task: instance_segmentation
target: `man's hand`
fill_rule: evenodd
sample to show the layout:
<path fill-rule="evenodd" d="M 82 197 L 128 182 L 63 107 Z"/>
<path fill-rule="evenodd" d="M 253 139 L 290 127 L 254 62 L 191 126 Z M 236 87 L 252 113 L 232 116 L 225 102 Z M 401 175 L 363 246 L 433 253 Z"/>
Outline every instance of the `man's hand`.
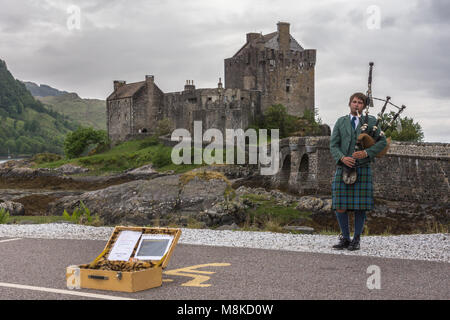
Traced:
<path fill-rule="evenodd" d="M 366 151 L 362 150 L 364 151 L 358 151 L 353 153 L 352 156 L 353 158 L 358 159 L 363 159 L 367 157 L 368 156 Z"/>
<path fill-rule="evenodd" d="M 343 162 L 346 166 L 350 167 L 354 167 L 355 163 L 355 159 L 351 157 L 343 157 L 342 159 L 341 157 L 341 162 Z"/>

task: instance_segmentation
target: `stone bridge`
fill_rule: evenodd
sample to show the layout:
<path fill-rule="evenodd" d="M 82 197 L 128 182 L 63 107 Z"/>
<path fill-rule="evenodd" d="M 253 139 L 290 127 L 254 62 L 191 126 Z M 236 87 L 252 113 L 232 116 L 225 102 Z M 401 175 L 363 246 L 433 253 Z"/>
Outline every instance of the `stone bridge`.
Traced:
<path fill-rule="evenodd" d="M 372 166 L 375 196 L 382 199 L 419 202 L 424 203 L 444 203 L 448 205 L 450 190 L 449 178 L 450 174 L 450 144 L 442 143 L 411 143 L 393 142 L 389 151 L 383 158 L 377 158 Z M 280 140 L 280 171 L 269 179 L 272 187 L 298 194 L 316 194 L 331 195 L 331 184 L 336 166 L 329 150 L 330 136 L 320 137 L 292 137 Z"/>

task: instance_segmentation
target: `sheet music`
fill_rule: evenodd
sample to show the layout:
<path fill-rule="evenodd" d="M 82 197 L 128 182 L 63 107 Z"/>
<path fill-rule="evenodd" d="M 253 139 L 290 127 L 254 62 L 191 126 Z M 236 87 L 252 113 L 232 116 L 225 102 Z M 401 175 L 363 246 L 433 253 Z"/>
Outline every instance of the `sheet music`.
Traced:
<path fill-rule="evenodd" d="M 131 255 L 136 244 L 141 236 L 142 232 L 135 231 L 123 230 L 119 235 L 110 253 L 109 252 L 108 260 L 115 261 L 128 261 Z"/>

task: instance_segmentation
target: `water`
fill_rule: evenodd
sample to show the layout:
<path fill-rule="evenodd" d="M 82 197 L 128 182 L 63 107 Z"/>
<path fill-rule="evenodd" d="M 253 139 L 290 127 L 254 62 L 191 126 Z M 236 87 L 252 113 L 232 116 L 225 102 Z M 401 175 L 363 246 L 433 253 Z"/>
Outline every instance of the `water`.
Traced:
<path fill-rule="evenodd" d="M 14 158 L 10 159 L 0 159 L 0 164 L 11 160 L 21 160 L 18 158 Z"/>

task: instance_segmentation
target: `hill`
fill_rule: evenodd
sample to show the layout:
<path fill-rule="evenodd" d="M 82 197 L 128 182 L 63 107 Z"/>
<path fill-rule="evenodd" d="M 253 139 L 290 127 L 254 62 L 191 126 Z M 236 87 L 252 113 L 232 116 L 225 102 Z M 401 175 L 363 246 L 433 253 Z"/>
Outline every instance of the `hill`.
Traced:
<path fill-rule="evenodd" d="M 36 97 L 57 96 L 65 94 L 69 93 L 68 92 L 64 91 L 61 91 L 44 84 L 39 85 L 33 82 L 23 82 L 25 85 L 28 91 L 35 97 Z"/>
<path fill-rule="evenodd" d="M 46 107 L 39 101 L 35 100 L 24 84 L 20 81 L 15 79 L 8 70 L 5 62 L 0 59 L 0 119 L 2 123 L 0 127 L 0 155 L 5 155 L 9 152 L 13 154 L 31 154 L 43 152 L 63 153 L 63 142 L 66 134 L 71 131 L 76 129 L 77 124 L 70 120 L 68 117 Z"/>
<path fill-rule="evenodd" d="M 101 129 L 106 131 L 106 101 L 97 99 L 85 99 L 81 98 L 75 93 L 68 93 L 56 96 L 36 97 L 40 101 L 50 109 L 70 118 L 72 120 L 80 124 L 85 127 L 92 127 L 97 130 Z"/>

